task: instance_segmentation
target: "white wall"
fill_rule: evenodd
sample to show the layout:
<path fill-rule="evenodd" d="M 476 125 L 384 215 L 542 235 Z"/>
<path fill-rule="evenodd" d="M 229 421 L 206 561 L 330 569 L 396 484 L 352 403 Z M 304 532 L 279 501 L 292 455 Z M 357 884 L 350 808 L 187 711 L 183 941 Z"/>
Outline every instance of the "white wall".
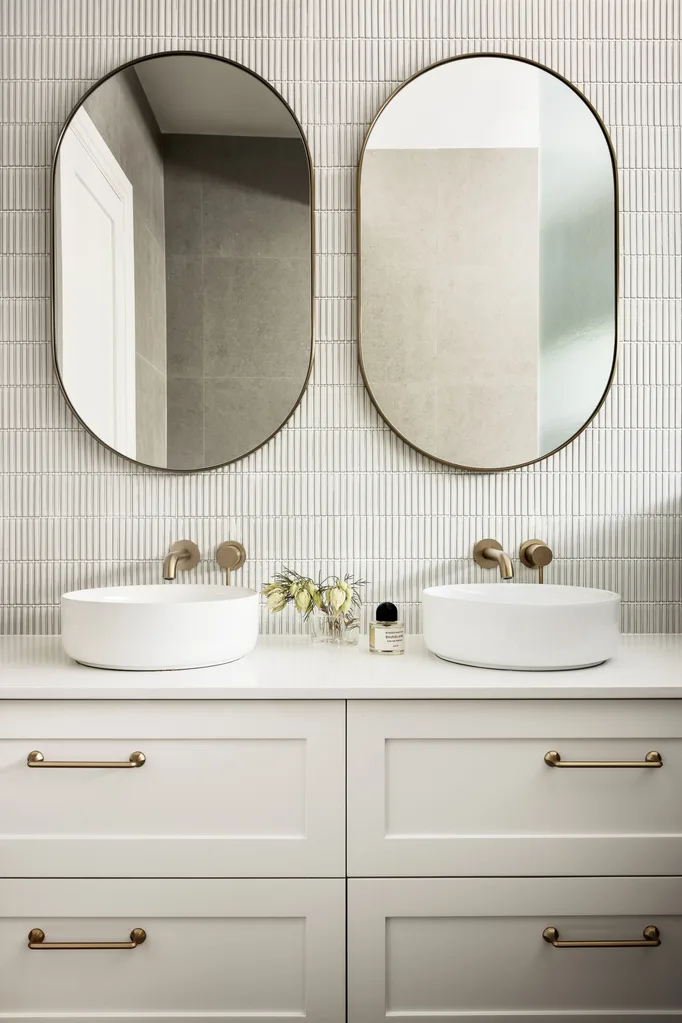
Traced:
<path fill-rule="evenodd" d="M 420 588 L 435 581 L 483 578 L 469 560 L 474 540 L 495 535 L 513 552 L 528 536 L 546 538 L 557 552 L 548 579 L 618 588 L 625 599 L 625 629 L 676 631 L 681 628 L 682 380 L 679 207 L 679 17 L 677 0 L 579 0 L 565 5 L 552 0 L 375 0 L 312 0 L 283 4 L 278 0 L 217 4 L 212 0 L 106 0 L 90 3 L 8 0 L 0 6 L 0 86 L 6 122 L 0 130 L 2 162 L 0 368 L 0 583 L 4 631 L 56 631 L 59 593 L 84 585 L 159 581 L 162 554 L 172 540 L 188 536 L 199 543 L 204 559 L 194 578 L 218 581 L 215 546 L 225 538 L 243 539 L 250 556 L 241 581 L 258 586 L 284 562 L 305 571 L 342 567 L 372 580 L 371 599 L 389 598 L 404 604 L 410 628 L 416 628 Z M 211 49 L 244 62 L 274 82 L 292 105 L 309 136 L 316 170 L 317 283 L 316 330 L 320 343 L 312 383 L 300 410 L 268 447 L 224 471 L 179 478 L 140 470 L 102 449 L 78 427 L 54 384 L 49 349 L 48 166 L 61 121 L 93 79 L 135 55 L 169 47 Z M 382 101 L 400 81 L 432 60 L 476 49 L 505 50 L 545 61 L 583 87 L 610 126 L 620 161 L 622 254 L 621 348 L 617 384 L 596 423 L 569 449 L 531 469 L 490 476 L 458 474 L 429 461 L 399 443 L 373 412 L 358 375 L 354 339 L 354 174 L 363 133 Z M 280 616 L 268 625 L 283 629 L 291 620 Z"/>
<path fill-rule="evenodd" d="M 542 73 L 532 66 L 518 61 L 489 57 L 443 64 L 416 78 L 392 99 L 373 128 L 368 145 L 370 149 L 535 148 L 539 142 L 539 78 Z"/>

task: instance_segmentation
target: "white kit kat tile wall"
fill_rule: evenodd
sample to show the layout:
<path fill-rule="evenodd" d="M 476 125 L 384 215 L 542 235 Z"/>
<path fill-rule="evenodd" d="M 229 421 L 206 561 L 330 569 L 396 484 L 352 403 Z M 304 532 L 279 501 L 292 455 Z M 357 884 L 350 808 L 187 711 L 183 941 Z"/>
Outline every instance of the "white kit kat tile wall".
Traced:
<path fill-rule="evenodd" d="M 475 539 L 494 535 L 512 552 L 529 536 L 546 538 L 555 551 L 551 580 L 616 588 L 624 599 L 623 627 L 632 632 L 674 632 L 682 630 L 682 61 L 681 0 L 0 0 L 0 632 L 47 633 L 59 631 L 59 593 L 80 586 L 159 581 L 162 555 L 172 541 L 186 536 L 199 542 L 203 558 L 194 580 L 219 581 L 214 548 L 225 538 L 241 539 L 250 553 L 241 581 L 257 588 L 283 563 L 307 572 L 347 569 L 369 580 L 369 599 L 401 602 L 411 631 L 419 630 L 419 592 L 425 584 L 483 578 L 468 557 Z M 263 450 L 221 471 L 175 477 L 138 468 L 104 450 L 77 425 L 58 390 L 51 370 L 49 312 L 49 168 L 60 125 L 85 90 L 109 69 L 140 54 L 179 48 L 213 52 L 238 60 L 270 80 L 294 108 L 308 136 L 316 171 L 316 364 L 310 388 L 291 422 Z M 532 468 L 492 475 L 460 473 L 436 464 L 407 448 L 381 423 L 364 390 L 356 364 L 355 291 L 355 168 L 364 133 L 379 105 L 404 78 L 437 59 L 470 51 L 505 51 L 541 61 L 571 79 L 594 102 L 610 129 L 618 156 L 621 209 L 620 351 L 616 384 L 596 421 L 571 447 Z M 263 621 L 267 630 L 295 631 L 299 623 L 285 615 Z"/>

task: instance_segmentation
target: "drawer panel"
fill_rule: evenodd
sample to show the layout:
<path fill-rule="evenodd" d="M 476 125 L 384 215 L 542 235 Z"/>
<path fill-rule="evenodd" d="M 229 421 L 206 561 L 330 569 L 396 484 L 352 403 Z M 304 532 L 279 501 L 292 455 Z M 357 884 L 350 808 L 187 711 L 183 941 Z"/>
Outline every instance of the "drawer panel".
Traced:
<path fill-rule="evenodd" d="M 386 701 L 350 702 L 348 708 L 348 870 L 350 876 L 575 875 L 678 874 L 682 860 L 682 703 L 678 701 Z M 563 762 L 645 762 L 647 752 L 660 751 L 664 766 L 568 768 L 547 766 L 545 754 L 556 750 Z"/>
<path fill-rule="evenodd" d="M 0 727 L 0 876 L 155 876 L 344 876 L 345 713 L 342 702 L 265 703 L 261 702 L 134 703 L 65 702 L 4 704 Z M 127 763 L 132 752 L 142 751 L 146 761 L 139 767 L 27 767 L 27 755 L 36 749 L 46 762 Z"/>
<path fill-rule="evenodd" d="M 232 1023 L 274 1023 L 285 1017 L 304 1018 L 312 1023 L 342 1023 L 345 1019 L 345 883 L 337 879 L 243 880 L 22 880 L 0 881 L 0 974 L 3 978 L 0 1020 L 30 1020 L 34 1023 L 68 1019 L 74 1023 L 95 1023 L 102 1020 L 152 1020 L 156 1023 L 196 1023 L 201 1020 L 228 1020 Z M 27 937 L 32 928 L 41 928 L 47 942 L 127 941 L 132 928 L 143 928 L 147 939 L 133 950 L 28 949 Z"/>
<path fill-rule="evenodd" d="M 682 987 L 678 968 L 682 955 L 682 878 L 573 878 L 403 879 L 350 879 L 348 897 L 348 1023 L 382 1023 L 393 1015 L 405 1023 L 451 1019 L 493 1023 L 501 1018 L 545 1023 L 558 1019 L 595 1023 L 606 1018 L 641 1023 L 682 1016 Z M 660 932 L 660 946 L 609 948 L 557 948 L 543 940 L 543 930 L 554 926 L 561 940 L 642 940 L 643 929 L 654 924 Z"/>

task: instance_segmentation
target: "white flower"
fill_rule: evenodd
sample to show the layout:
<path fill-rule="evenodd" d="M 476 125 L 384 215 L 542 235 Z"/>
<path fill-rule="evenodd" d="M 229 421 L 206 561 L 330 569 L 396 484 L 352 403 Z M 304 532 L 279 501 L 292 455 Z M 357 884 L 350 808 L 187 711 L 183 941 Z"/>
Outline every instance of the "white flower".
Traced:
<path fill-rule="evenodd" d="M 294 601 L 296 609 L 301 613 L 304 614 L 309 611 L 312 603 L 312 598 L 307 588 L 302 588 L 296 593 Z"/>
<path fill-rule="evenodd" d="M 327 604 L 334 613 L 339 613 L 347 597 L 345 589 L 340 585 L 335 585 L 326 589 L 325 597 Z"/>
<path fill-rule="evenodd" d="M 268 607 L 271 612 L 275 613 L 283 610 L 286 605 L 287 601 L 285 596 L 279 587 L 268 594 L 267 601 Z"/>

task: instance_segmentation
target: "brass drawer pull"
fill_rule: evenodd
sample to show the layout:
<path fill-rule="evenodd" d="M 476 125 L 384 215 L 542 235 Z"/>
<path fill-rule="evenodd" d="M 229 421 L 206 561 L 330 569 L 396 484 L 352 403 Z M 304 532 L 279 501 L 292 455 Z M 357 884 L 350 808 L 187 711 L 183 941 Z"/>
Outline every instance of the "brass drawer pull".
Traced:
<path fill-rule="evenodd" d="M 144 753 L 135 750 L 126 761 L 105 762 L 101 761 L 45 761 L 42 753 L 38 751 L 31 751 L 27 758 L 27 766 L 31 768 L 135 768 L 142 767 L 146 761 L 146 757 Z"/>
<path fill-rule="evenodd" d="M 39 927 L 30 931 L 28 937 L 28 948 L 32 950 L 86 950 L 90 949 L 105 950 L 129 950 L 134 949 L 144 942 L 147 936 L 145 930 L 141 928 L 134 928 L 130 933 L 130 940 L 126 942 L 45 942 L 45 934 Z"/>
<path fill-rule="evenodd" d="M 657 947 L 661 945 L 659 929 L 655 926 L 649 925 L 643 929 L 643 939 L 625 940 L 579 940 L 573 941 L 559 940 L 559 931 L 554 927 L 548 927 L 544 930 L 542 935 L 545 941 L 557 948 L 628 948 Z"/>
<path fill-rule="evenodd" d="M 648 752 L 643 761 L 562 761 L 559 753 L 555 751 L 548 751 L 544 757 L 544 761 L 549 767 L 570 768 L 661 768 L 663 764 L 662 755 L 657 751 Z"/>

